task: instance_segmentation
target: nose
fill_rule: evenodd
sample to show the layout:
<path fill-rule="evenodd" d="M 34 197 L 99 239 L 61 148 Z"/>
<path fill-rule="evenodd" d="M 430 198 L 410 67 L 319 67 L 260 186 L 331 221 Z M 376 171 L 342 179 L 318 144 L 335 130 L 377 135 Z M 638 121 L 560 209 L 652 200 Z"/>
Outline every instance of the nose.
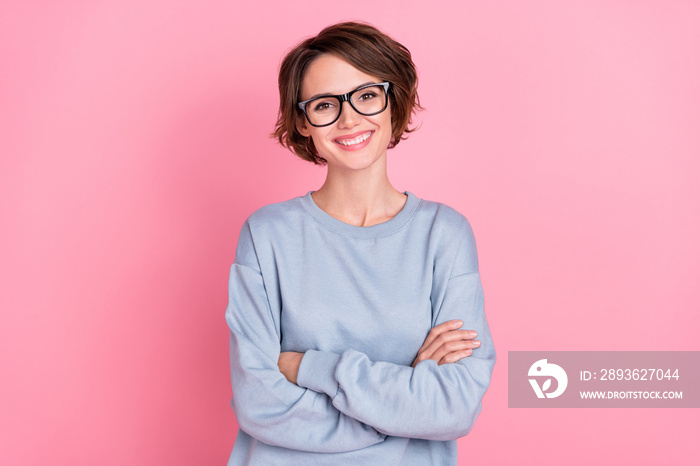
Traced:
<path fill-rule="evenodd" d="M 356 126 L 360 123 L 362 117 L 352 106 L 349 101 L 346 101 L 341 104 L 340 112 L 341 112 L 338 120 L 338 124 L 339 128 L 346 129 Z"/>

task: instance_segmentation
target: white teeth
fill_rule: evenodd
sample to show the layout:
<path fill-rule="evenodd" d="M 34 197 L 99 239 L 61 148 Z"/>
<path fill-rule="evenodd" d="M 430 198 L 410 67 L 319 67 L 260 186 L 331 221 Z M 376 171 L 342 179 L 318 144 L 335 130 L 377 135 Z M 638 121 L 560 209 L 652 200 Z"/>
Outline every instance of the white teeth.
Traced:
<path fill-rule="evenodd" d="M 357 137 L 353 139 L 348 140 L 346 139 L 338 139 L 337 141 L 346 146 L 348 146 L 358 144 L 363 142 L 369 138 L 372 132 L 368 132 L 364 134 Z"/>

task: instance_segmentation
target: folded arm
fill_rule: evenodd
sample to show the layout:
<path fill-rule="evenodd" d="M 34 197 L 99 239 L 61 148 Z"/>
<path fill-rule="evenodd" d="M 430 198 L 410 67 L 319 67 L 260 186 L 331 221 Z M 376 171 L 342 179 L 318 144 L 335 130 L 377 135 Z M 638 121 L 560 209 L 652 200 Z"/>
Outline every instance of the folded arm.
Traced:
<path fill-rule="evenodd" d="M 384 362 L 370 360 L 365 354 L 350 349 L 340 354 L 310 350 L 306 352 L 300 365 L 297 381 L 299 385 L 330 396 L 335 407 L 344 414 L 372 426 L 378 431 L 388 435 L 436 440 L 453 440 L 467 434 L 471 429 L 481 409 L 481 401 L 488 387 L 495 360 L 495 351 L 483 310 L 483 295 L 478 272 L 453 278 L 445 295 L 439 319 L 461 319 L 467 328 L 477 330 L 481 343 L 480 348 L 474 349 L 472 355 L 457 362 L 440 365 L 430 359 L 418 363 L 415 368 Z"/>
<path fill-rule="evenodd" d="M 230 331 L 230 354 L 234 409 L 240 427 L 251 436 L 267 444 L 303 451 L 324 452 L 345 452 L 363 448 L 383 441 L 385 436 L 369 426 L 340 412 L 332 403 L 327 395 L 303 388 L 288 382 L 280 372 L 277 364 L 280 353 L 280 335 L 268 302 L 260 272 L 251 267 L 235 264 L 231 268 L 229 287 L 229 301 L 226 318 Z"/>

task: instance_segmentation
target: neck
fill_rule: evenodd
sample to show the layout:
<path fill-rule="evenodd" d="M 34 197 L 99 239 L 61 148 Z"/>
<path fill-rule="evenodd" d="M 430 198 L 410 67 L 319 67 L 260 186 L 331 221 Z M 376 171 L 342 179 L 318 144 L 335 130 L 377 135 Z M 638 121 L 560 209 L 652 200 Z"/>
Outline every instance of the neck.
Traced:
<path fill-rule="evenodd" d="M 407 197 L 393 187 L 388 178 L 386 168 L 386 159 L 383 163 L 377 163 L 363 170 L 339 170 L 329 166 L 326 179 L 321 188 L 311 194 L 317 206 L 330 215 L 346 223 L 357 226 L 369 226 L 385 222 L 397 214 L 403 207 Z"/>

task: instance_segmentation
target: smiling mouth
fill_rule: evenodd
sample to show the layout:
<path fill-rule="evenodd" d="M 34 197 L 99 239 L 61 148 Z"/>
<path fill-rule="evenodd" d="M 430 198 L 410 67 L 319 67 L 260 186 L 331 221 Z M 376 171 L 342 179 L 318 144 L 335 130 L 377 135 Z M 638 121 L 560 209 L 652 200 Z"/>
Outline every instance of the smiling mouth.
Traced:
<path fill-rule="evenodd" d="M 359 144 L 365 141 L 372 135 L 373 131 L 369 131 L 356 137 L 350 139 L 346 139 L 336 138 L 335 142 L 336 142 L 345 146 L 350 146 L 354 145 Z"/>

